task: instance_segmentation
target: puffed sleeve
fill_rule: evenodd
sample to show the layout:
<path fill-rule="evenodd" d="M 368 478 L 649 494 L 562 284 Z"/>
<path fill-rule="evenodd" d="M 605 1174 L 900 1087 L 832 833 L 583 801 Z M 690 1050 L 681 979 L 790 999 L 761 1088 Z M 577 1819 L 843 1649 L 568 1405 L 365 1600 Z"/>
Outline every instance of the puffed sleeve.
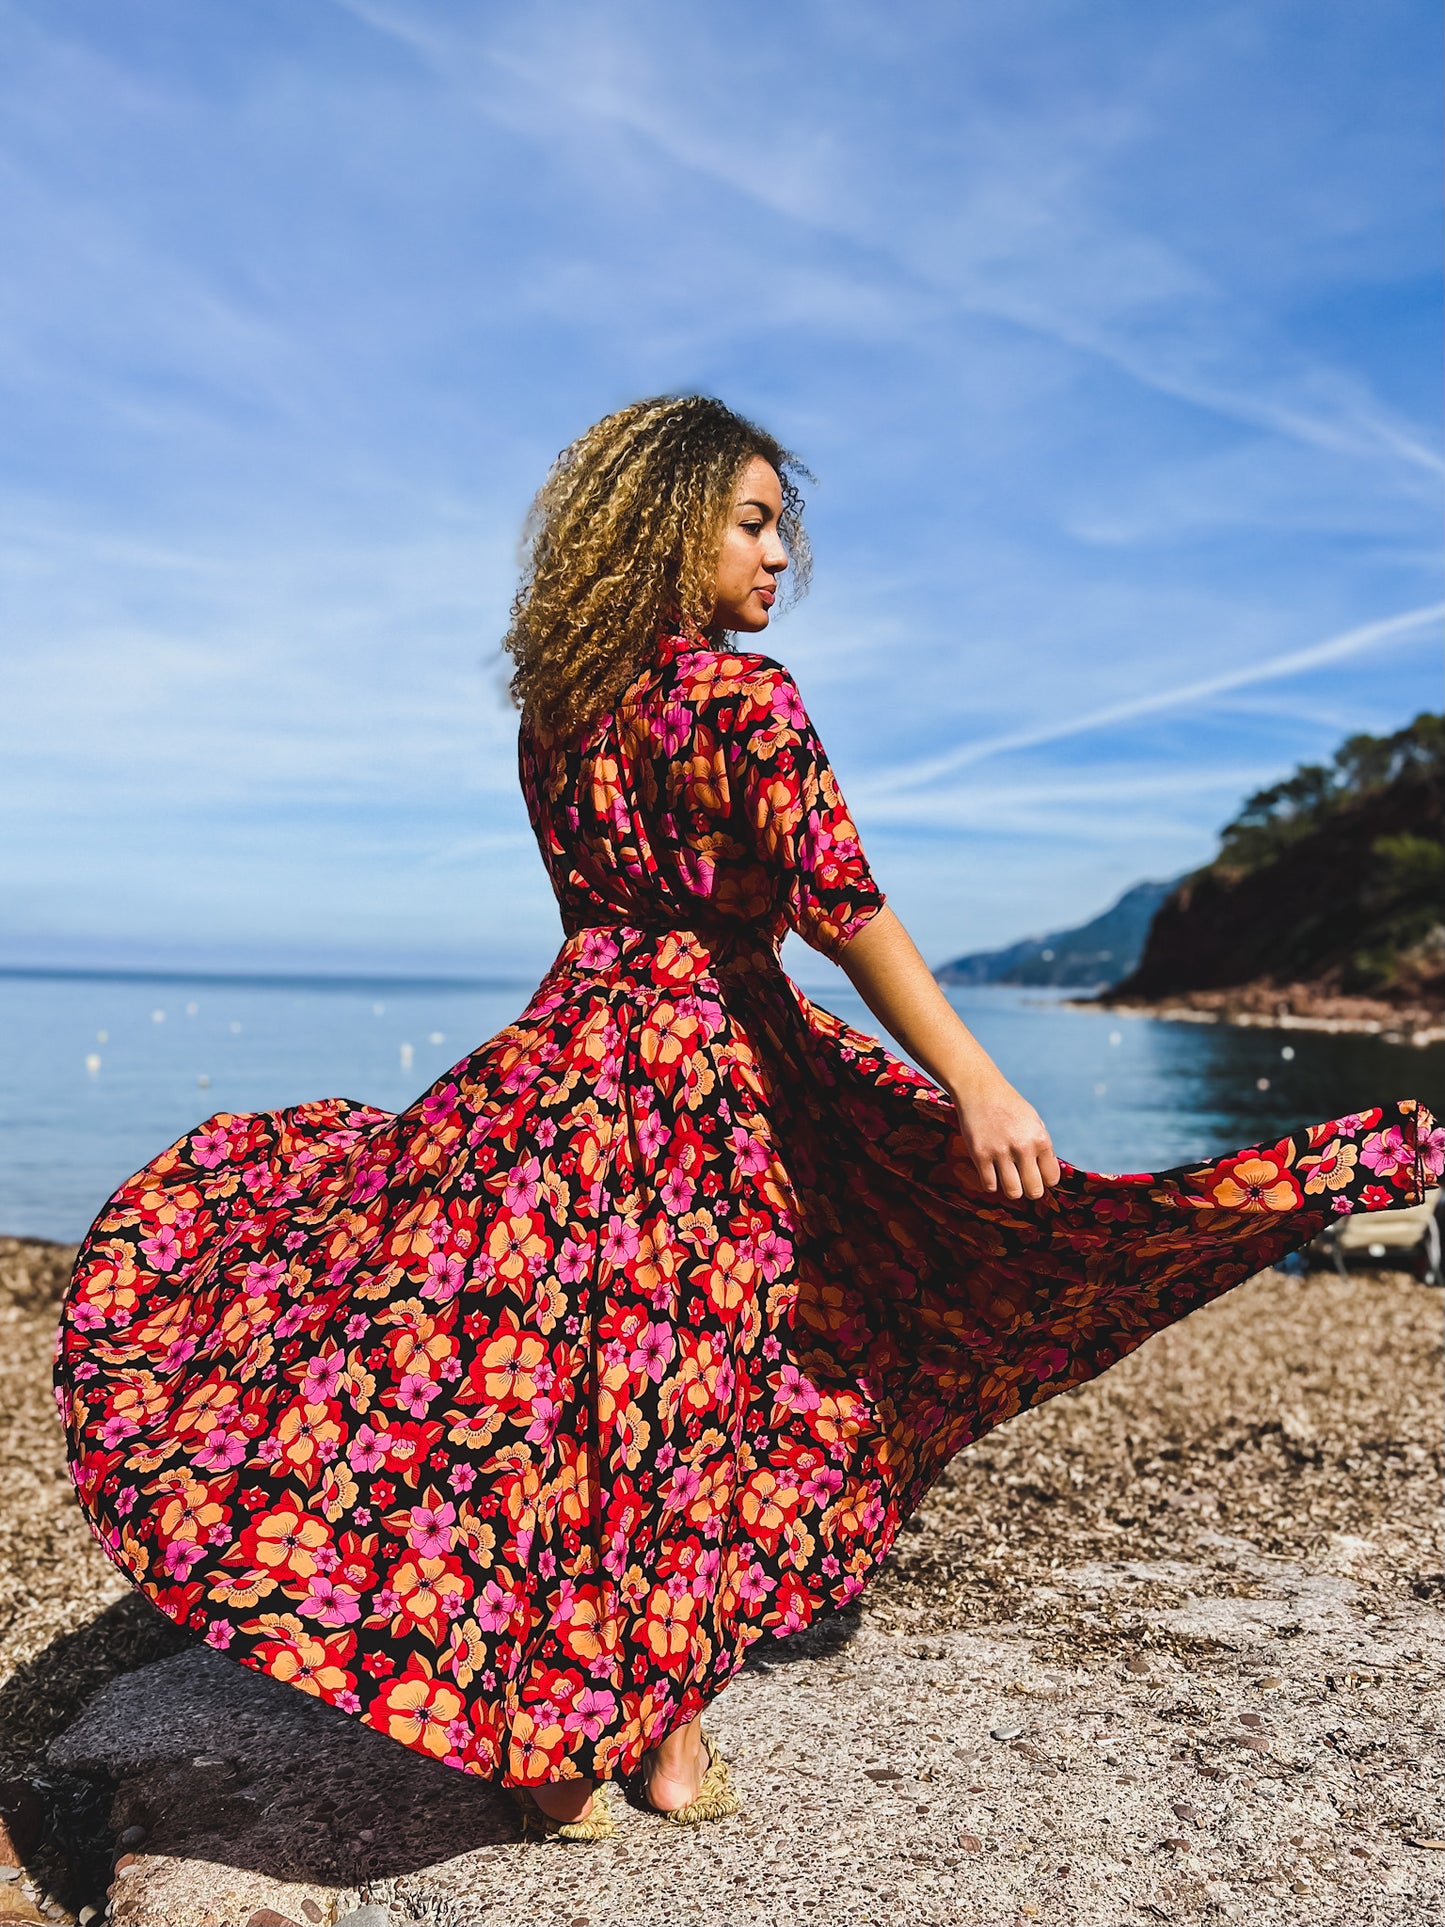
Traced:
<path fill-rule="evenodd" d="M 763 659 L 749 677 L 728 743 L 734 806 L 745 819 L 747 835 L 760 862 L 773 877 L 789 926 L 810 945 L 836 962 L 843 948 L 883 906 L 885 898 L 875 883 L 833 771 L 791 675 L 782 666 Z"/>

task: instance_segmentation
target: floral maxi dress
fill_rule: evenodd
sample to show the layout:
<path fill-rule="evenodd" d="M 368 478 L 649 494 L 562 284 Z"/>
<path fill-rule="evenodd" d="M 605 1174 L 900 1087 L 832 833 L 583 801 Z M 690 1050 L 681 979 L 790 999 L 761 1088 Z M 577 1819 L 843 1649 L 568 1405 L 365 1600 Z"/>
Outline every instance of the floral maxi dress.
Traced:
<path fill-rule="evenodd" d="M 790 928 L 832 959 L 883 905 L 822 748 L 782 666 L 678 636 L 580 741 L 521 731 L 522 782 L 567 936 L 525 1013 L 397 1115 L 336 1098 L 267 1114 L 213 1116 L 117 1190 L 82 1245 L 56 1339 L 56 1386 L 78 1500 L 107 1554 L 168 1617 L 247 1666 L 324 1700 L 428 1757 L 507 1784 L 629 1773 L 645 1749 L 712 1700 L 759 1638 L 785 1636 L 854 1599 L 953 1454 L 1010 1415 L 1095 1376 L 1152 1334 L 1308 1241 L 1339 1213 L 1415 1204 L 1440 1173 L 1445 1136 L 1420 1102 L 1404 1098 L 1194 1167 L 1113 1176 L 1072 1168 L 1038 1201 L 984 1193 L 940 1088 L 807 999 L 781 970 L 777 943 Z"/>

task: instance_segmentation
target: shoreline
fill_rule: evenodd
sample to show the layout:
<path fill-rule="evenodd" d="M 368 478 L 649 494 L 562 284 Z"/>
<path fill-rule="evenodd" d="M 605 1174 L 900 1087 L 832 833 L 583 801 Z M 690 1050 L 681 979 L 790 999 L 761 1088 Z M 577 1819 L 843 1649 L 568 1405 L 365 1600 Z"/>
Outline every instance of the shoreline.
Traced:
<path fill-rule="evenodd" d="M 1070 997 L 1059 999 L 1061 1006 L 1100 1013 L 1154 1017 L 1162 1020 L 1284 1030 L 1303 1030 L 1374 1035 L 1384 1041 L 1422 1049 L 1445 1042 L 1445 1016 L 1420 1004 L 1396 1008 L 1374 999 L 1313 993 L 1298 985 L 1282 989 L 1266 985 L 1181 993 L 1173 997 L 1148 998 Z"/>

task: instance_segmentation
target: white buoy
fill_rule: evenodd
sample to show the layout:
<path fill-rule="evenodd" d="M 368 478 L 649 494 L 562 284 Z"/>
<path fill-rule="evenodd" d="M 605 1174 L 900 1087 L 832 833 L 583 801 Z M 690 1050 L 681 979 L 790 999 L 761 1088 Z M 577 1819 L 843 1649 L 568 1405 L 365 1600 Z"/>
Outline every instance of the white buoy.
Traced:
<path fill-rule="evenodd" d="M 1109 1033 L 1109 1044 L 1116 1047 L 1122 1043 L 1122 1033 L 1116 1030 Z"/>
<path fill-rule="evenodd" d="M 1280 1052 L 1281 1058 L 1287 1061 L 1292 1060 L 1296 1054 L 1293 1046 L 1285 1045 Z"/>
<path fill-rule="evenodd" d="M 374 1017 L 380 1017 L 384 1015 L 386 1007 L 384 1003 L 377 1002 L 372 1004 L 371 1010 Z"/>
<path fill-rule="evenodd" d="M 410 1042 L 403 1042 L 400 1046 L 400 1066 L 402 1070 L 407 1071 L 413 1067 L 414 1057 L 414 1048 Z"/>
<path fill-rule="evenodd" d="M 232 1020 L 229 1025 L 229 1030 L 232 1035 L 239 1035 L 242 1031 L 242 1024 L 238 1021 Z"/>
<path fill-rule="evenodd" d="M 208 1089 L 211 1084 L 211 1080 L 208 1074 L 202 1073 L 197 1076 L 197 1086 L 201 1089 Z"/>
<path fill-rule="evenodd" d="M 154 1024 L 162 1024 L 165 1020 L 166 1014 L 164 1010 L 160 1009 L 152 1010 L 151 1019 Z"/>
<path fill-rule="evenodd" d="M 434 1046 L 441 1046 L 445 1041 L 444 1032 L 434 1031 L 429 1034 L 429 1043 Z"/>
<path fill-rule="evenodd" d="M 1101 1096 L 1105 1094 L 1107 1089 L 1107 1084 L 1103 1082 L 1097 1082 L 1094 1086 L 1094 1092 L 1096 1096 Z"/>
<path fill-rule="evenodd" d="M 93 1077 L 97 1075 L 101 1068 L 102 1060 L 99 1054 L 92 1052 L 87 1055 L 84 1061 L 87 1073 Z"/>
<path fill-rule="evenodd" d="M 1266 1077 L 1261 1077 L 1256 1080 L 1256 1088 L 1261 1091 L 1267 1091 L 1270 1087 L 1270 1080 Z"/>
<path fill-rule="evenodd" d="M 96 1041 L 102 1044 L 108 1043 L 108 1031 L 101 1029 L 96 1034 Z"/>
<path fill-rule="evenodd" d="M 185 1009 L 185 1014 L 190 1017 L 194 1017 L 198 1014 L 199 1006 L 197 1002 L 191 1001 L 186 1004 Z"/>

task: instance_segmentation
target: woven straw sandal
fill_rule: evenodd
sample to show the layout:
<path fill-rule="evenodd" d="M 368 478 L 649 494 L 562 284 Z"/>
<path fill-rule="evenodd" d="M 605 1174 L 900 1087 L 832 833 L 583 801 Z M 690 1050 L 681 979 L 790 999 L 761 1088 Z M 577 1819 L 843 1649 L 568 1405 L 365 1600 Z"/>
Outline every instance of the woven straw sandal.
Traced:
<path fill-rule="evenodd" d="M 719 1751 L 711 1734 L 704 1728 L 701 1735 L 707 1752 L 707 1765 L 694 1800 L 679 1808 L 664 1811 L 647 1802 L 650 1810 L 658 1819 L 673 1825 L 687 1825 L 726 1817 L 740 1811 L 740 1801 L 730 1782 L 728 1764 Z M 643 1782 L 644 1799 L 649 1775 L 644 1771 Z"/>
<path fill-rule="evenodd" d="M 603 1781 L 594 1785 L 590 1812 L 585 1819 L 568 1822 L 559 1820 L 543 1811 L 528 1788 L 514 1785 L 507 1789 L 518 1808 L 523 1833 L 536 1832 L 546 1837 L 571 1842 L 593 1842 L 609 1838 L 616 1832 L 616 1823 L 606 1796 Z"/>

